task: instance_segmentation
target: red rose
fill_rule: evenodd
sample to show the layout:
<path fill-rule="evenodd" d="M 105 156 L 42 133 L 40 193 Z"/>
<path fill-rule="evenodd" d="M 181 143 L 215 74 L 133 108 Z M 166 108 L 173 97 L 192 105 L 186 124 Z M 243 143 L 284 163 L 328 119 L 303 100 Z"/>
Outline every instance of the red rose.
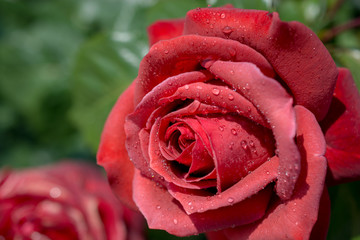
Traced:
<path fill-rule="evenodd" d="M 150 228 L 163 229 L 180 237 L 209 231 L 209 237 L 215 239 L 296 239 L 325 239 L 329 218 L 329 200 L 325 183 L 328 157 L 329 181 L 335 182 L 360 178 L 360 151 L 357 147 L 360 141 L 360 98 L 350 74 L 346 69 L 338 70 L 326 48 L 312 31 L 299 22 L 281 22 L 277 13 L 229 8 L 192 9 L 183 20 L 160 21 L 149 27 L 151 49 L 141 62 L 138 76 L 131 86 L 120 96 L 105 125 L 98 154 L 98 163 L 106 169 L 111 186 L 122 201 L 140 210 L 147 220 Z"/>
<path fill-rule="evenodd" d="M 106 181 L 97 169 L 85 164 L 62 163 L 53 166 L 10 172 L 3 171 L 0 175 L 0 239 L 43 239 L 60 240 L 67 239 L 101 240 L 142 239 L 143 220 L 141 215 L 121 206 L 114 196 Z"/>

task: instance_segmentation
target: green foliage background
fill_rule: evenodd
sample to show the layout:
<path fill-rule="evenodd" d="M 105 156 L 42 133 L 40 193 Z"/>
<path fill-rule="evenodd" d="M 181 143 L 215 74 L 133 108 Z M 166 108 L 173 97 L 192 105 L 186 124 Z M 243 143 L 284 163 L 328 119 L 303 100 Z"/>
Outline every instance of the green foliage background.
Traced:
<path fill-rule="evenodd" d="M 314 30 L 325 43 L 338 65 L 350 68 L 360 88 L 360 27 L 350 29 L 329 38 L 332 28 L 360 18 L 360 1 L 356 0 L 210 0 L 56 0 L 0 0 L 0 167 L 22 168 L 47 164 L 68 158 L 96 163 L 95 156 L 102 128 L 108 113 L 118 97 L 136 76 L 139 63 L 148 50 L 146 27 L 156 20 L 160 19 L 184 17 L 187 11 L 196 7 L 219 6 L 230 3 L 239 8 L 264 9 L 279 12 L 281 19 L 288 21 L 296 20 L 302 22 Z M 328 239 L 360 239 L 360 184 L 357 182 L 330 188 L 332 207 L 331 222 Z M 158 230 L 149 230 L 148 235 L 149 239 L 180 239 Z M 203 235 L 186 238 L 188 239 L 206 239 Z"/>

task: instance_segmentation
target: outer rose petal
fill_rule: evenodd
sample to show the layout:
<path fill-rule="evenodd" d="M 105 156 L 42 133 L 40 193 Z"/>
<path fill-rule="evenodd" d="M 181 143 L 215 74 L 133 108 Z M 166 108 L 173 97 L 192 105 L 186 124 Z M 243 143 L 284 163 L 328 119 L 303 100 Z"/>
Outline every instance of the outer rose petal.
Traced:
<path fill-rule="evenodd" d="M 133 163 L 130 161 L 125 146 L 125 140 L 126 138 L 124 128 L 125 117 L 134 110 L 133 98 L 134 94 L 134 88 L 135 84 L 133 83 L 119 98 L 116 104 L 113 108 L 105 124 L 102 134 L 99 149 L 97 154 L 98 164 L 104 167 L 107 173 L 109 183 L 119 199 L 125 204 L 134 209 L 137 209 L 132 199 L 132 183 L 134 171 Z"/>
<path fill-rule="evenodd" d="M 339 75 L 334 94 L 334 98 L 329 111 L 324 121 L 320 122 L 325 133 L 325 137 L 327 145 L 327 150 L 325 155 L 328 160 L 329 173 L 327 180 L 329 184 L 336 184 L 349 181 L 360 180 L 360 100 L 360 96 L 351 74 L 348 69 L 340 68 L 339 71 Z"/>
<path fill-rule="evenodd" d="M 185 22 L 184 34 L 195 34 L 205 36 L 212 36 L 236 40 L 253 48 L 262 54 L 269 61 L 283 81 L 288 85 L 295 98 L 295 103 L 302 105 L 313 112 L 319 121 L 323 119 L 329 108 L 338 72 L 335 64 L 329 53 L 321 42 L 311 30 L 304 25 L 298 22 L 281 22 L 277 13 L 271 13 L 264 11 L 220 8 L 205 8 L 193 10 L 188 12 Z"/>
<path fill-rule="evenodd" d="M 271 188 L 266 188 L 260 191 L 255 195 L 237 204 L 227 207 L 201 213 L 195 213 L 190 215 L 186 214 L 178 202 L 174 200 L 167 190 L 150 179 L 144 176 L 136 169 L 133 186 L 134 188 L 134 200 L 145 217 L 150 228 L 163 229 L 174 235 L 181 236 L 187 236 L 202 233 L 200 232 L 212 231 L 225 228 L 230 226 L 234 226 L 246 224 L 253 222 L 261 218 L 265 213 L 271 193 Z"/>
<path fill-rule="evenodd" d="M 164 20 L 158 21 L 154 23 L 148 27 L 149 43 L 150 47 L 151 46 L 155 43 L 161 40 L 166 40 L 182 35 L 183 32 L 185 19 L 175 19 L 171 20 Z"/>
<path fill-rule="evenodd" d="M 295 106 L 298 126 L 297 140 L 302 156 L 302 170 L 297 183 L 294 194 L 290 200 L 286 202 L 277 202 L 272 205 L 263 219 L 255 223 L 232 229 L 224 230 L 230 239 L 252 239 L 256 240 L 263 239 L 275 240 L 282 239 L 309 239 L 311 232 L 318 217 L 320 200 L 324 190 L 324 183 L 326 172 L 326 160 L 323 155 L 325 151 L 325 142 L 320 128 L 313 114 L 301 106 Z"/>

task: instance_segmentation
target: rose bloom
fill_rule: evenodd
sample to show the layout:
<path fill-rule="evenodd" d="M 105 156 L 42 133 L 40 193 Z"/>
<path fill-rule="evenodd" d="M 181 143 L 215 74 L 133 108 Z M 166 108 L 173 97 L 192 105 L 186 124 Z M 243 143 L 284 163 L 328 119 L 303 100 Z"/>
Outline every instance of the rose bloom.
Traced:
<path fill-rule="evenodd" d="M 143 220 L 141 215 L 122 206 L 117 200 L 109 187 L 107 182 L 96 168 L 86 164 L 65 162 L 51 166 L 15 171 L 9 171 L 3 170 L 0 174 L 0 240 L 10 239 L 19 240 L 65 240 L 142 240 Z"/>
<path fill-rule="evenodd" d="M 264 11 L 236 9 L 229 6 L 221 8 L 208 8 L 189 11 L 185 19 L 158 21 L 148 28 L 151 48 L 140 64 L 138 76 L 128 89 L 121 95 L 109 116 L 105 125 L 98 154 L 98 163 L 106 169 L 111 186 L 119 198 L 125 203 L 139 209 L 146 219 L 150 228 L 163 229 L 174 235 L 185 236 L 207 232 L 209 239 L 325 239 L 329 222 L 330 204 L 326 185 L 359 179 L 360 171 L 360 97 L 350 72 L 346 69 L 338 69 L 329 53 L 314 32 L 299 22 L 282 22 L 277 14 Z"/>

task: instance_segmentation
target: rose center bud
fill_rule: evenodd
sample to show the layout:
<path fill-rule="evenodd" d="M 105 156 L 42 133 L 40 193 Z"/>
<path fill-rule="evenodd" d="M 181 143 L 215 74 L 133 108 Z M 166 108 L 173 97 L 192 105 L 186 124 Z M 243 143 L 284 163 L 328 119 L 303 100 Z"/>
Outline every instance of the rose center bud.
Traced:
<path fill-rule="evenodd" d="M 272 133 L 270 130 L 244 117 L 230 114 L 211 114 L 207 115 L 200 115 L 178 118 L 174 118 L 168 126 L 161 145 L 161 151 L 163 156 L 170 164 L 172 171 L 178 176 L 189 182 L 215 180 L 213 184 L 203 186 L 207 188 L 216 187 L 217 192 L 223 191 L 230 187 L 254 170 L 268 159 L 274 155 L 274 141 Z"/>

